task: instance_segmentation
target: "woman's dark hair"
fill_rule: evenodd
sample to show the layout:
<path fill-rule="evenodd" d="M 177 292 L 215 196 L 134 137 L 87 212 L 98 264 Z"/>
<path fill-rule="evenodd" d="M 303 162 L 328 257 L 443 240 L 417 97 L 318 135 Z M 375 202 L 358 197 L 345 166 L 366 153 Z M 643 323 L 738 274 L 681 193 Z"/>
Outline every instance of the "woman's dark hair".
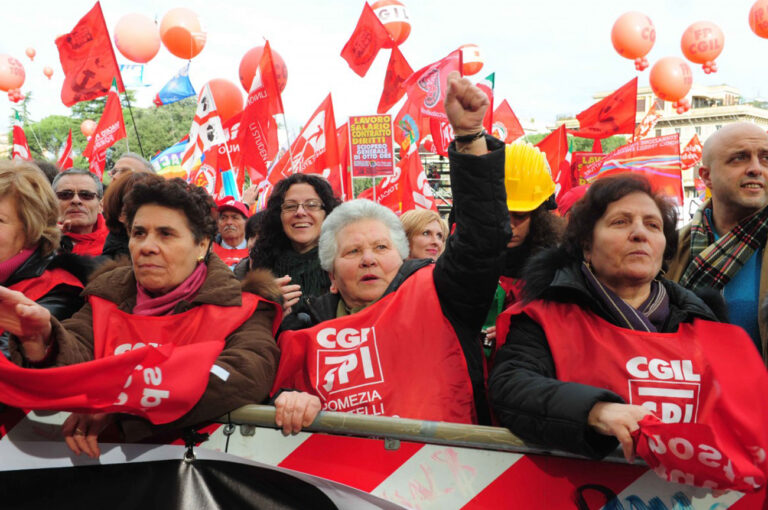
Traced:
<path fill-rule="evenodd" d="M 550 206 L 546 201 L 531 212 L 529 232 L 527 242 L 535 250 L 546 248 L 555 247 L 560 243 L 565 227 L 565 223 L 563 219 L 550 212 Z"/>
<path fill-rule="evenodd" d="M 307 184 L 312 186 L 322 202 L 327 217 L 341 202 L 333 193 L 330 183 L 325 179 L 317 175 L 296 173 L 278 182 L 270 197 L 266 207 L 264 219 L 261 225 L 260 235 L 250 253 L 253 268 L 259 268 L 263 267 L 271 269 L 280 253 L 291 248 L 291 244 L 283 229 L 281 218 L 281 208 L 286 194 L 291 186 L 295 184 Z"/>
<path fill-rule="evenodd" d="M 256 236 L 261 235 L 262 225 L 264 219 L 266 214 L 266 210 L 255 213 L 249 217 L 245 224 L 245 239 L 248 240 Z"/>
<path fill-rule="evenodd" d="M 609 205 L 632 193 L 640 192 L 649 196 L 659 208 L 663 222 L 663 231 L 666 241 L 664 260 L 672 259 L 677 250 L 677 242 L 678 238 L 676 233 L 677 213 L 675 207 L 663 194 L 653 193 L 650 183 L 647 178 L 641 175 L 628 173 L 596 180 L 582 198 L 572 207 L 570 219 L 565 232 L 563 243 L 563 247 L 570 256 L 578 260 L 583 260 L 583 249 L 591 247 L 595 224 L 604 214 Z"/>
<path fill-rule="evenodd" d="M 217 225 L 212 213 L 216 208 L 215 200 L 202 188 L 188 183 L 183 179 L 177 178 L 166 180 L 161 178 L 157 180 L 143 180 L 135 183 L 125 199 L 124 209 L 128 223 L 132 227 L 136 213 L 141 206 L 152 204 L 177 210 L 183 213 L 193 234 L 195 242 L 200 242 L 204 239 L 212 239 L 217 231 Z"/>
<path fill-rule="evenodd" d="M 105 219 L 105 223 L 110 232 L 117 234 L 124 231 L 125 227 L 119 219 L 124 210 L 124 205 L 127 194 L 131 191 L 135 184 L 140 181 L 157 182 L 163 178 L 154 174 L 142 172 L 132 172 L 130 173 L 125 173 L 112 182 L 105 192 L 103 200 L 103 214 Z"/>

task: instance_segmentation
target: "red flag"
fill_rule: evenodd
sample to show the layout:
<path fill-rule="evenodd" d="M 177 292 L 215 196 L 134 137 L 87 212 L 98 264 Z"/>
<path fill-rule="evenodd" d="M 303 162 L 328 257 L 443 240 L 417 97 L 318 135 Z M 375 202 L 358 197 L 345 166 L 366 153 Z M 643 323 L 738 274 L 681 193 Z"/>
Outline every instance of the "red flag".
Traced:
<path fill-rule="evenodd" d="M 212 146 L 203 153 L 201 165 L 192 171 L 188 181 L 205 189 L 211 196 L 220 198 L 232 194 L 225 189 L 225 184 L 222 174 L 230 170 L 233 172 L 238 195 L 242 192 L 244 181 L 244 173 L 239 167 L 241 157 L 238 136 L 240 125 L 241 114 L 237 114 L 223 124 L 224 140 L 220 143 Z"/>
<path fill-rule="evenodd" d="M 291 146 L 291 149 L 284 154 L 270 172 L 268 179 L 272 187 L 280 180 L 294 173 L 320 174 L 329 180 L 337 197 L 343 194 L 336 134 L 336 128 L 331 95 L 330 93 L 313 114 Z"/>
<path fill-rule="evenodd" d="M 483 126 L 487 133 L 491 133 L 493 129 L 493 111 L 494 99 L 495 77 L 495 71 L 476 84 L 478 88 L 479 88 L 485 93 L 489 100 L 489 106 L 483 120 Z"/>
<path fill-rule="evenodd" d="M 72 131 L 70 128 L 67 140 L 61 155 L 57 163 L 59 169 L 63 171 L 72 167 L 73 166 L 72 147 Z"/>
<path fill-rule="evenodd" d="M 77 24 L 72 31 L 57 38 L 56 41 L 65 78 L 61 94 L 62 102 L 69 107 L 81 101 L 94 99 L 108 94 L 113 78 L 117 77 L 118 89 L 120 93 L 125 91 L 99 1 Z"/>
<path fill-rule="evenodd" d="M 506 99 L 496 108 L 493 114 L 493 118 L 492 135 L 507 144 L 511 143 L 518 138 L 524 135 L 524 130 L 512 109 Z"/>
<path fill-rule="evenodd" d="M 349 135 L 347 122 L 337 129 L 336 134 L 338 151 L 340 164 L 340 168 L 343 184 L 344 196 L 340 197 L 344 201 L 349 200 L 353 198 L 353 188 L 349 146 Z"/>
<path fill-rule="evenodd" d="M 369 199 L 381 205 L 390 209 L 398 215 L 400 215 L 402 211 L 400 180 L 402 173 L 400 161 L 396 166 L 393 175 L 385 177 L 375 186 L 364 190 L 357 198 Z"/>
<path fill-rule="evenodd" d="M 545 153 L 553 179 L 556 185 L 556 199 L 569 190 L 574 186 L 570 169 L 570 165 L 566 159 L 568 152 L 567 136 L 564 124 L 562 124 L 557 129 L 553 131 L 536 145 L 541 151 Z"/>
<path fill-rule="evenodd" d="M 348 63 L 351 69 L 363 78 L 382 47 L 387 43 L 391 42 L 391 36 L 366 1 L 354 32 L 342 50 L 341 55 Z"/>
<path fill-rule="evenodd" d="M 692 167 L 701 160 L 703 148 L 697 134 L 695 134 L 684 148 L 680 155 L 681 161 L 682 169 L 687 169 Z"/>
<path fill-rule="evenodd" d="M 240 144 L 242 152 L 242 168 L 247 168 L 252 182 L 258 182 L 264 179 L 268 173 L 269 163 L 275 159 L 279 148 L 277 123 L 274 116 L 283 113 L 283 107 L 274 69 L 273 60 L 269 43 L 267 41 L 260 61 L 257 67 L 242 117 L 243 128 L 240 134 Z"/>
<path fill-rule="evenodd" d="M 189 141 L 182 156 L 181 167 L 190 173 L 200 157 L 212 147 L 226 142 L 221 119 L 218 113 L 210 87 L 206 84 L 200 94 L 188 137 Z"/>
<path fill-rule="evenodd" d="M 448 155 L 448 147 L 453 139 L 454 137 L 454 132 L 452 127 L 447 120 L 441 120 L 434 118 L 429 118 L 430 128 L 430 133 L 434 150 L 434 152 L 442 156 L 447 157 Z"/>
<path fill-rule="evenodd" d="M 12 159 L 32 160 L 31 154 L 28 145 L 23 128 L 19 125 L 13 125 L 13 142 Z"/>
<path fill-rule="evenodd" d="M 110 88 L 109 93 L 104 111 L 94 132 L 83 152 L 83 156 L 89 159 L 89 170 L 101 178 L 105 164 L 106 150 L 110 147 L 117 141 L 127 136 L 120 101 L 116 87 L 116 82 L 113 80 L 113 87 Z"/>
<path fill-rule="evenodd" d="M 662 113 L 657 111 L 657 104 L 655 101 L 650 109 L 637 126 L 634 131 L 633 140 L 637 140 L 647 136 L 662 116 Z"/>
<path fill-rule="evenodd" d="M 608 137 L 617 134 L 633 134 L 635 127 L 637 87 L 637 78 L 634 78 L 605 98 L 577 115 L 580 125 L 579 130 L 568 130 L 571 135 L 587 138 L 599 139 Z"/>
<path fill-rule="evenodd" d="M 437 212 L 437 208 L 432 190 L 428 182 L 418 151 L 414 150 L 399 162 L 402 174 L 400 181 L 400 196 L 402 205 L 401 210 L 402 213 L 415 209 L 429 209 Z"/>
<path fill-rule="evenodd" d="M 447 86 L 447 75 L 453 71 L 461 71 L 461 50 L 455 50 L 446 57 L 419 70 L 406 80 L 403 86 L 408 94 L 408 100 L 395 118 L 394 140 L 400 145 L 402 151 L 408 152 L 411 145 L 418 146 L 420 140 L 430 132 L 429 118 L 436 118 L 443 121 L 448 121 L 443 107 Z"/>
<path fill-rule="evenodd" d="M 404 57 L 397 46 L 393 46 L 385 77 L 383 89 L 379 104 L 377 109 L 377 113 L 381 114 L 385 113 L 401 99 L 405 93 L 403 85 L 406 80 L 413 74 L 413 70 Z"/>

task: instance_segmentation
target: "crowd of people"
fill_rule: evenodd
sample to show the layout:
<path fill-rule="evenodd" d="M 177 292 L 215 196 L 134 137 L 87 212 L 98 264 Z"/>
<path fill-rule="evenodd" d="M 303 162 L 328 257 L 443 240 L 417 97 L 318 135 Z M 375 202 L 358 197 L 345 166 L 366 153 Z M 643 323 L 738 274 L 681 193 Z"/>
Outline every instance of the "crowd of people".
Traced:
<path fill-rule="evenodd" d="M 156 344 L 217 343 L 209 364 L 190 363 L 184 378 L 203 382 L 193 402 L 180 403 L 173 420 L 158 425 L 128 412 L 72 412 L 61 429 L 72 451 L 98 457 L 100 436 L 111 427 L 127 441 L 148 440 L 203 425 L 245 404 L 269 402 L 276 407 L 276 424 L 288 435 L 310 425 L 322 410 L 504 426 L 530 443 L 598 458 L 621 446 L 627 459 L 633 457 L 633 434 L 648 414 L 666 421 L 687 421 L 685 417 L 628 394 L 624 359 L 656 358 L 652 339 L 664 334 L 681 360 L 697 350 L 697 335 L 711 322 L 733 323 L 728 342 L 733 356 L 768 356 L 768 313 L 762 307 L 768 282 L 768 252 L 768 133 L 744 122 L 723 127 L 706 141 L 700 174 L 712 195 L 686 228 L 676 233 L 676 209 L 639 174 L 602 178 L 556 202 L 550 168 L 517 165 L 503 143 L 486 134 L 482 127 L 489 100 L 482 91 L 456 74 L 449 77 L 445 109 L 456 136 L 449 150 L 453 204 L 448 222 L 432 210 L 408 211 L 400 217 L 372 201 L 356 199 L 342 203 L 324 177 L 296 173 L 276 184 L 264 211 L 252 214 L 249 205 L 229 197 L 216 202 L 203 190 L 180 179 L 164 180 L 140 155 L 125 153 L 114 165 L 108 190 L 89 170 L 67 169 L 50 180 L 32 162 L 0 162 L 0 349 L 7 361 L 29 369 L 75 365 Z"/>

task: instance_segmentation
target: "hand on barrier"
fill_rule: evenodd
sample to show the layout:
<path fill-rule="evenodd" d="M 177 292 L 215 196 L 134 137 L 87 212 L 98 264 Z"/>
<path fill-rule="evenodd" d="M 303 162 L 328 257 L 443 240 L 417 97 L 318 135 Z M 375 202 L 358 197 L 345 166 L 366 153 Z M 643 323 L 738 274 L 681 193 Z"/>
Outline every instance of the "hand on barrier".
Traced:
<path fill-rule="evenodd" d="M 318 397 L 305 392 L 292 391 L 288 391 L 280 394 L 275 401 L 275 421 L 279 428 L 281 426 L 284 434 L 297 434 L 302 428 L 310 425 L 314 421 L 321 409 L 321 403 Z"/>
<path fill-rule="evenodd" d="M 634 443 L 631 433 L 639 428 L 638 422 L 647 415 L 652 414 L 646 407 L 634 405 L 604 402 L 599 402 L 592 407 L 588 417 L 588 424 L 601 434 L 615 436 L 620 442 L 625 459 L 631 464 L 634 460 Z"/>
<path fill-rule="evenodd" d="M 100 450 L 98 444 L 98 436 L 112 420 L 112 414 L 103 413 L 93 414 L 84 414 L 72 413 L 65 421 L 62 425 L 61 431 L 67 445 L 76 455 L 84 453 L 94 460 L 100 456 Z"/>

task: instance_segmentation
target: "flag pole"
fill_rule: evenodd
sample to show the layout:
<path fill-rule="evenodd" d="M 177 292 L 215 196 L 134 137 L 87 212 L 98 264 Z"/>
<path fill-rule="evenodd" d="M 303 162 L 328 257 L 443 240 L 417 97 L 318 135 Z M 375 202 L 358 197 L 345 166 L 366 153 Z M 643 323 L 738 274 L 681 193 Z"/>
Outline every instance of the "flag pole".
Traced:
<path fill-rule="evenodd" d="M 126 101 L 129 111 L 138 143 L 140 152 L 142 157 L 146 157 L 145 156 L 136 124 L 132 110 L 130 101 L 127 93 L 127 89 L 124 89 L 124 97 Z M 127 142 L 127 136 L 126 138 L 126 144 Z"/>

